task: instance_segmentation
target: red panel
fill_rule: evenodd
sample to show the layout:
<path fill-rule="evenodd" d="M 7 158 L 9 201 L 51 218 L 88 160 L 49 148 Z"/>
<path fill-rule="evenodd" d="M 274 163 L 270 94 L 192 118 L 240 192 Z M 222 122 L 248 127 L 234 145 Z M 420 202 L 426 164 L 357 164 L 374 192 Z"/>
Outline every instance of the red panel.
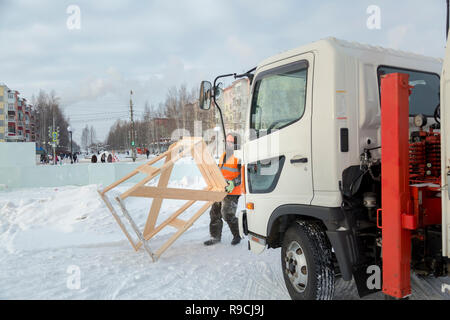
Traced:
<path fill-rule="evenodd" d="M 403 298 L 411 294 L 410 275 L 411 247 L 411 236 L 410 231 L 403 228 L 403 223 L 413 224 L 414 217 L 408 216 L 409 188 L 409 98 L 410 92 L 409 75 L 403 74 L 390 74 L 381 79 L 381 113 L 382 135 L 382 212 L 383 226 L 382 233 L 383 285 L 383 293 L 398 298 Z"/>
<path fill-rule="evenodd" d="M 432 225 L 437 225 L 442 224 L 442 207 L 441 198 L 438 196 L 441 192 L 440 188 L 433 188 L 426 186 L 411 186 L 410 188 L 412 201 L 415 213 L 418 215 L 419 225 L 421 228 Z"/>

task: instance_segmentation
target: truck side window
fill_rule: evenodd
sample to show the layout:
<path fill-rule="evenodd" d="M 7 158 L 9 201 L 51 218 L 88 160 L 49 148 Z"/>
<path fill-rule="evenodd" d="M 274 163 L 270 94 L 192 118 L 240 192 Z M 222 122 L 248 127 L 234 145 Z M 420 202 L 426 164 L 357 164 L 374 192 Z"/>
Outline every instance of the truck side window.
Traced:
<path fill-rule="evenodd" d="M 251 113 L 251 121 L 250 128 L 253 134 L 252 139 L 258 138 L 264 136 L 288 126 L 296 122 L 304 116 L 306 101 L 307 77 L 308 74 L 307 63 L 304 62 L 299 64 L 275 69 L 257 77 L 252 100 Z"/>
<path fill-rule="evenodd" d="M 381 87 L 381 76 L 394 73 L 402 73 L 410 75 L 410 85 L 414 87 L 410 99 L 410 116 L 415 116 L 419 114 L 422 114 L 429 117 L 433 117 L 436 108 L 440 103 L 440 79 L 439 75 L 430 73 L 410 70 L 406 69 L 384 66 L 380 66 L 378 69 L 379 84 Z"/>
<path fill-rule="evenodd" d="M 275 190 L 285 162 L 285 156 L 280 157 L 261 161 L 254 163 L 248 164 L 247 169 L 249 180 L 249 192 L 252 194 L 265 194 L 273 192 Z"/>

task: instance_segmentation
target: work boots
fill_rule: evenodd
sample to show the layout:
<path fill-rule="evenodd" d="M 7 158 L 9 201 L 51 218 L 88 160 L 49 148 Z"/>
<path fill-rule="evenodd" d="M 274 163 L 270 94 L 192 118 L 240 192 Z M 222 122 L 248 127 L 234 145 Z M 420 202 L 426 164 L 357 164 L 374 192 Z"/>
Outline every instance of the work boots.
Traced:
<path fill-rule="evenodd" d="M 212 246 L 221 242 L 221 240 L 219 239 L 214 239 L 214 238 L 204 242 L 204 245 L 207 246 Z M 234 246 L 238 245 L 241 241 L 241 240 L 240 236 L 235 236 L 232 241 L 231 244 L 233 246 Z"/>
<path fill-rule="evenodd" d="M 235 236 L 232 241 L 231 244 L 233 246 L 235 246 L 239 244 L 241 240 L 240 236 Z"/>
<path fill-rule="evenodd" d="M 221 240 L 219 239 L 213 239 L 215 238 L 211 239 L 207 241 L 204 242 L 204 245 L 207 246 L 212 246 L 216 244 L 221 242 Z"/>

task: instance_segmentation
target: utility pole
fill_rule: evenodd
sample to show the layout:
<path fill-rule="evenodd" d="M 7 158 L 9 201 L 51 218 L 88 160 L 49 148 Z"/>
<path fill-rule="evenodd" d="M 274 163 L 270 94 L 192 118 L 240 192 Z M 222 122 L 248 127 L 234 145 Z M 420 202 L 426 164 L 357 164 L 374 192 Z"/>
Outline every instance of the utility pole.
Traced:
<path fill-rule="evenodd" d="M 53 149 L 53 161 L 55 166 L 57 164 L 56 159 L 56 143 L 54 138 L 51 140 L 53 141 L 52 145 Z M 55 129 L 55 121 L 54 108 L 54 104 L 52 107 L 52 135 L 54 135 Z"/>
<path fill-rule="evenodd" d="M 75 163 L 74 162 L 73 151 L 73 145 L 72 134 L 72 130 L 70 126 L 67 129 L 70 135 L 70 148 L 71 152 L 70 150 L 71 164 Z"/>
<path fill-rule="evenodd" d="M 56 148 L 59 144 L 59 136 L 60 132 L 59 131 L 59 127 L 56 127 L 55 120 L 55 106 L 53 103 L 52 108 L 52 124 L 50 137 L 52 142 L 53 154 L 53 162 L 55 166 L 57 164 L 56 157 Z M 49 132 L 50 134 L 50 129 Z"/>
<path fill-rule="evenodd" d="M 135 127 L 133 115 L 133 107 L 132 98 L 133 92 L 131 89 L 130 94 L 130 111 L 131 129 L 131 138 L 132 154 L 133 162 L 137 161 L 136 160 L 136 156 L 135 137 Z"/>
<path fill-rule="evenodd" d="M 48 136 L 44 133 L 46 133 L 47 124 L 45 116 L 45 105 L 41 107 L 42 115 L 42 124 L 41 122 L 42 130 L 42 136 L 40 136 L 44 138 L 44 149 L 46 153 L 46 157 L 48 157 Z"/>

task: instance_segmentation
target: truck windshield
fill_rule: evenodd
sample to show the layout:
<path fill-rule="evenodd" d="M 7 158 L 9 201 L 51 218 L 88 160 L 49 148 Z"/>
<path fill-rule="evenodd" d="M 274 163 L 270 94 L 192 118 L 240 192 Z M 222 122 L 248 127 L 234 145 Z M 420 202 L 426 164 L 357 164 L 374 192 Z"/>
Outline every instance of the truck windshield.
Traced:
<path fill-rule="evenodd" d="M 419 114 L 422 114 L 429 117 L 433 117 L 436 108 L 440 103 L 440 77 L 436 74 L 399 68 L 381 66 L 378 69 L 379 84 L 381 85 L 381 76 L 394 73 L 404 73 L 410 75 L 410 85 L 414 87 L 410 99 L 410 115 L 415 116 Z"/>
<path fill-rule="evenodd" d="M 303 116 L 305 109 L 306 95 L 307 69 L 301 64 L 301 68 L 287 71 L 281 70 L 275 70 L 256 81 L 251 110 L 251 128 L 256 132 L 256 138 L 267 135 L 273 132 L 281 129 L 297 121 Z"/>

